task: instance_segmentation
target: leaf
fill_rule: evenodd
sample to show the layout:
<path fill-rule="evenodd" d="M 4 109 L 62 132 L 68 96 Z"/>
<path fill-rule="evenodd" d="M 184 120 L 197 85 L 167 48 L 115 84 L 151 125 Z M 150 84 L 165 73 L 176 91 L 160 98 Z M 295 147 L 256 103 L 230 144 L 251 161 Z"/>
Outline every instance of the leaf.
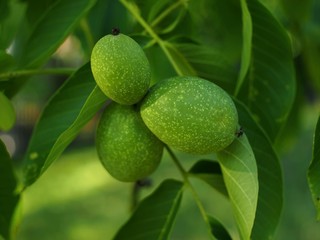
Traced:
<path fill-rule="evenodd" d="M 235 139 L 234 142 L 225 149 L 217 153 L 217 155 L 222 171 L 224 180 L 233 209 L 234 214 L 242 239 L 250 239 L 251 231 L 253 227 L 256 212 L 258 197 L 258 179 L 256 161 L 252 150 L 246 136 L 244 135 Z"/>
<path fill-rule="evenodd" d="M 10 47 L 10 45 L 12 42 L 19 29 L 22 20 L 25 13 L 26 5 L 26 4 L 20 1 L 2 0 L 0 2 L 0 49 L 4 50 Z"/>
<path fill-rule="evenodd" d="M 156 45 L 145 50 L 147 56 L 150 63 L 152 75 L 152 81 L 151 86 L 155 83 L 164 79 L 169 78 L 176 75 L 176 73 L 172 66 L 167 59 L 166 55 L 164 53 L 161 48 L 157 45 Z M 161 68 L 157 67 L 161 65 Z"/>
<path fill-rule="evenodd" d="M 130 218 L 121 228 L 116 235 L 114 239 L 125 240 L 132 240 L 159 239 L 157 240 L 165 239 L 169 239 L 169 235 L 173 225 L 177 212 L 179 208 L 182 196 L 183 183 L 177 180 L 167 179 L 149 196 L 142 200 Z"/>
<path fill-rule="evenodd" d="M 176 15 L 179 10 L 179 7 L 185 3 L 185 1 L 179 1 L 165 0 L 159 1 L 149 0 L 145 0 L 143 1 L 135 1 L 140 12 L 139 12 L 142 17 L 147 21 L 150 26 L 154 28 L 159 28 L 158 24 L 165 19 L 167 23 L 169 21 L 167 20 L 172 20 L 172 15 Z"/>
<path fill-rule="evenodd" d="M 202 180 L 227 197 L 228 195 L 224 181 L 222 175 L 221 167 L 220 167 L 219 163 L 209 160 L 200 160 L 195 163 L 191 168 L 188 173 L 191 177 L 195 177 Z"/>
<path fill-rule="evenodd" d="M 38 123 L 35 128 L 31 138 L 27 153 L 24 159 L 24 185 L 28 186 L 38 179 L 50 165 L 58 157 L 77 135 L 81 129 L 95 114 L 103 105 L 106 102 L 107 98 L 96 85 L 92 75 L 89 62 L 87 63 L 70 77 L 56 93 L 49 102 L 43 111 Z"/>
<path fill-rule="evenodd" d="M 249 68 L 251 59 L 252 37 L 252 23 L 250 13 L 249 11 L 245 0 L 241 0 L 240 3 L 241 3 L 242 15 L 242 37 L 243 41 L 242 45 L 241 66 L 234 95 L 238 95 L 238 93 L 244 81 Z"/>
<path fill-rule="evenodd" d="M 223 56 L 223 59 L 228 59 L 228 62 L 238 65 L 241 54 L 242 42 L 242 38 L 241 25 L 242 27 L 240 1 L 203 0 L 199 0 L 195 1 L 188 1 L 188 9 L 190 14 L 191 26 L 192 31 L 188 35 L 192 35 L 192 37 L 202 44 L 220 53 L 220 56 Z M 182 25 L 181 27 L 183 32 L 188 31 L 189 25 Z"/>
<path fill-rule="evenodd" d="M 60 0 L 45 12 L 36 25 L 29 38 L 23 51 L 21 61 L 19 65 L 28 68 L 36 67 L 40 65 L 51 56 L 58 47 L 72 31 L 81 18 L 85 16 L 85 15 L 95 3 L 95 0 L 62 1 Z"/>
<path fill-rule="evenodd" d="M 166 23 L 162 24 L 163 30 L 162 28 L 159 32 L 159 34 L 167 34 L 171 32 L 179 26 L 179 25 L 182 21 L 186 13 L 185 9 L 181 9 L 180 11 L 175 18 L 169 19 L 166 20 L 167 24 L 166 26 Z"/>
<path fill-rule="evenodd" d="M 309 19 L 310 15 L 311 12 L 312 14 L 312 6 L 314 10 L 315 8 L 314 4 L 318 1 L 306 0 L 302 1 L 296 0 L 282 0 L 278 2 L 281 6 L 289 21 L 294 22 L 297 24 L 302 24 L 307 20 Z"/>
<path fill-rule="evenodd" d="M 158 35 L 167 34 L 175 29 L 181 22 L 183 20 L 186 13 L 186 7 L 187 5 L 185 1 L 179 1 L 173 2 L 169 0 L 164 0 L 162 1 L 155 1 L 157 2 L 152 1 L 151 7 L 148 13 L 148 22 Z"/>
<path fill-rule="evenodd" d="M 81 42 L 82 49 L 86 56 L 90 56 L 93 47 L 96 42 L 101 38 L 106 35 L 111 33 L 112 28 L 117 26 L 120 28 L 121 32 L 131 36 L 133 29 L 133 21 L 131 21 L 131 17 L 127 14 L 126 10 L 119 1 L 113 1 L 97 0 L 97 2 L 90 10 L 87 16 L 80 22 L 80 27 L 76 29 L 75 33 L 77 37 Z M 88 33 L 87 29 L 88 27 L 90 31 Z"/>
<path fill-rule="evenodd" d="M 4 72 L 8 70 L 11 70 L 12 69 L 14 65 L 14 61 L 13 57 L 5 52 L 6 51 L 0 50 L 0 73 Z M 4 80 L 0 78 L 0 81 Z"/>
<path fill-rule="evenodd" d="M 317 213 L 317 220 L 320 220 L 320 116 L 319 116 L 314 136 L 313 151 L 313 158 L 309 167 L 308 172 L 308 180 L 309 186 Z"/>
<path fill-rule="evenodd" d="M 163 42 L 163 44 L 162 48 L 167 56 L 169 60 L 173 66 L 178 75 L 195 76 L 196 74 L 195 70 L 192 67 L 182 53 L 172 44 L 168 42 Z"/>
<path fill-rule="evenodd" d="M 176 47 L 184 57 L 194 70 L 198 76 L 213 82 L 217 84 L 226 90 L 230 93 L 234 90 L 234 83 L 237 77 L 237 69 L 220 53 L 216 51 L 211 47 L 205 45 L 201 45 L 189 43 L 182 43 L 178 44 L 175 44 Z"/>
<path fill-rule="evenodd" d="M 288 35 L 283 28 L 265 7 L 255 0 L 246 1 L 251 14 L 253 31 L 252 40 L 252 60 L 249 75 L 238 98 L 247 105 L 257 121 L 261 125 L 272 141 L 274 141 L 285 122 L 292 106 L 294 100 L 295 90 L 295 81 L 291 45 Z"/>
<path fill-rule="evenodd" d="M 45 13 L 60 1 L 61 0 L 33 0 L 31 1 L 29 0 L 28 3 L 25 19 L 28 23 L 31 26 L 35 26 L 35 25 L 39 20 L 39 19 L 43 17 L 44 14 L 47 14 Z"/>
<path fill-rule="evenodd" d="M 17 181 L 13 170 L 12 161 L 9 155 L 3 142 L 0 139 L 0 184 L 0 200 L 0 237 L 2 236 L 6 239 L 11 239 L 13 232 L 14 218 L 14 214 L 17 206 L 19 202 L 20 198 L 19 194 L 17 192 Z"/>
<path fill-rule="evenodd" d="M 235 101 L 239 116 L 239 121 L 244 130 L 245 134 L 248 138 L 254 153 L 258 168 L 259 190 L 259 194 L 255 220 L 251 236 L 252 239 L 273 239 L 275 231 L 279 222 L 283 203 L 283 186 L 282 171 L 279 159 L 269 139 L 262 129 L 254 120 L 254 119 L 246 107 L 240 101 Z"/>
<path fill-rule="evenodd" d="M 311 90 L 315 92 L 314 94 L 319 93 L 320 91 L 320 71 L 319 67 L 320 57 L 320 24 L 318 24 L 318 25 L 307 27 L 312 29 L 302 36 L 306 37 L 300 41 L 304 41 L 304 47 L 303 47 L 301 55 L 302 59 L 302 64 L 305 65 L 301 67 L 301 69 L 297 68 L 297 70 L 299 70 L 305 75 L 302 75 L 302 82 L 304 82 L 304 76 L 307 76 L 310 86 Z"/>
<path fill-rule="evenodd" d="M 9 4 L 9 0 L 2 0 L 0 3 L 0 23 L 5 19 L 8 17 L 10 11 Z"/>
<path fill-rule="evenodd" d="M 0 114 L 0 131 L 7 131 L 11 129 L 14 125 L 16 120 L 16 116 L 15 111 L 11 102 L 1 91 L 0 94 L 0 107 L 1 105 Z"/>
<path fill-rule="evenodd" d="M 215 239 L 224 240 L 232 240 L 231 236 L 225 228 L 220 221 L 215 218 L 211 216 L 207 215 L 212 230 L 212 234 L 217 238 Z"/>

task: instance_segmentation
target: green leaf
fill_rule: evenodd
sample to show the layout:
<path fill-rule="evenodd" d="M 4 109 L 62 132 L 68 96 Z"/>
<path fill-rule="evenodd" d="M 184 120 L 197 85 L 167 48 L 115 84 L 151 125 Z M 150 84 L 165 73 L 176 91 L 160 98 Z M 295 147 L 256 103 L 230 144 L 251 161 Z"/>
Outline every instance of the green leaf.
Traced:
<path fill-rule="evenodd" d="M 258 168 L 259 192 L 258 202 L 254 225 L 251 236 L 252 239 L 272 239 L 279 221 L 281 213 L 283 201 L 283 183 L 281 166 L 277 155 L 269 139 L 262 129 L 256 122 L 246 107 L 238 101 L 235 101 L 239 116 L 239 121 L 244 130 L 245 133 L 248 138 L 254 153 Z"/>
<path fill-rule="evenodd" d="M 237 76 L 237 70 L 222 54 L 218 52 L 210 46 L 203 45 L 199 45 L 194 43 L 179 43 L 174 45 L 184 57 L 194 70 L 198 76 L 213 82 L 217 84 L 223 88 L 231 94 L 234 89 L 234 84 L 236 80 Z"/>
<path fill-rule="evenodd" d="M 173 76 L 177 74 L 176 73 L 172 66 L 167 59 L 166 55 L 164 53 L 161 48 L 157 45 L 154 46 L 149 48 L 145 50 L 147 56 L 151 66 L 152 78 L 152 85 L 157 82 L 162 80 Z M 161 68 L 157 67 L 161 65 Z"/>
<path fill-rule="evenodd" d="M 235 91 L 235 96 L 237 95 L 244 81 L 250 65 L 251 58 L 252 38 L 252 23 L 250 13 L 247 6 L 246 1 L 247 0 L 241 0 L 242 18 L 242 37 L 243 41 L 242 45 L 241 66 L 240 70 Z"/>
<path fill-rule="evenodd" d="M 177 1 L 173 2 L 172 0 L 164 0 L 160 1 L 148 0 L 140 1 L 135 0 L 135 2 L 140 11 L 140 15 L 154 28 L 159 28 L 159 23 L 160 23 L 165 20 L 167 22 L 169 21 L 167 20 L 172 20 L 172 15 L 176 15 L 180 8 L 178 8 L 186 2 L 184 1 Z"/>
<path fill-rule="evenodd" d="M 196 1 L 188 1 L 188 9 L 191 17 L 192 37 L 202 44 L 206 45 L 206 46 L 219 52 L 221 56 L 233 64 L 238 65 L 241 54 L 242 42 L 242 36 L 241 28 L 242 26 L 240 1 L 202 0 L 198 0 Z M 183 32 L 188 31 L 189 26 L 181 26 Z"/>
<path fill-rule="evenodd" d="M 187 4 L 186 1 L 177 1 L 173 2 L 169 0 L 165 0 L 161 1 L 151 1 L 151 8 L 147 11 L 148 15 L 147 20 L 150 25 L 155 31 L 158 35 L 162 34 L 167 34 L 177 28 L 177 27 L 181 22 L 183 20 L 186 13 L 186 8 Z M 146 9 L 143 10 L 146 11 Z"/>
<path fill-rule="evenodd" d="M 217 238 L 215 239 L 224 240 L 232 240 L 231 236 L 225 228 L 220 221 L 215 218 L 211 216 L 207 215 L 209 220 L 210 225 L 212 230 L 212 234 Z"/>
<path fill-rule="evenodd" d="M 30 26 L 34 26 L 45 13 L 49 9 L 50 9 L 61 0 L 34 0 L 30 1 L 31 0 L 27 1 L 28 4 L 25 19 L 26 17 L 26 20 Z"/>
<path fill-rule="evenodd" d="M 303 82 L 304 85 L 304 76 L 307 76 L 310 85 L 310 88 L 314 88 L 312 90 L 318 93 L 320 92 L 320 71 L 319 67 L 320 57 L 320 24 L 312 26 L 310 23 L 311 26 L 308 26 L 308 30 L 304 35 L 303 33 L 304 39 L 300 40 L 304 42 L 304 47 L 303 47 L 301 55 L 302 59 L 302 64 L 305 66 L 301 66 L 301 69 L 297 68 L 303 74 L 301 78 L 303 78 L 302 82 Z"/>
<path fill-rule="evenodd" d="M 153 193 L 141 201 L 141 202 L 128 221 L 123 225 L 114 238 L 116 240 L 132 240 L 159 239 L 157 240 L 165 239 L 169 239 L 170 232 L 174 223 L 175 218 L 181 202 L 183 186 L 182 182 L 176 180 L 168 179 L 163 182 Z"/>
<path fill-rule="evenodd" d="M 249 108 L 254 115 L 256 120 L 268 134 L 271 140 L 274 141 L 285 122 L 292 106 L 294 100 L 295 90 L 295 82 L 292 52 L 290 40 L 286 32 L 283 28 L 266 8 L 256 0 L 249 0 L 247 2 L 250 13 L 251 13 L 253 34 L 252 37 L 252 58 L 250 71 L 247 80 L 242 88 L 239 97 Z"/>
<path fill-rule="evenodd" d="M 8 17 L 10 11 L 9 4 L 9 0 L 2 0 L 0 3 L 0 23 L 5 19 Z"/>
<path fill-rule="evenodd" d="M 209 160 L 200 160 L 195 163 L 191 168 L 188 173 L 191 177 L 195 177 L 202 180 L 227 197 L 228 195 L 224 181 L 222 175 L 221 167 L 220 167 L 219 163 Z"/>
<path fill-rule="evenodd" d="M 158 31 L 160 35 L 161 34 L 167 34 L 171 32 L 177 28 L 184 18 L 184 17 L 186 13 L 185 9 L 181 9 L 180 11 L 175 18 L 170 19 L 166 19 L 166 23 L 165 24 L 161 24 L 163 25 L 161 30 Z"/>
<path fill-rule="evenodd" d="M 312 5 L 317 1 L 307 0 L 302 1 L 298 0 L 282 0 L 278 2 L 280 2 L 281 6 L 285 13 L 287 18 L 291 21 L 296 23 L 297 24 L 302 24 L 307 20 L 309 19 L 310 15 L 311 12 L 312 14 L 312 7 L 316 7 Z"/>
<path fill-rule="evenodd" d="M 163 47 L 162 47 L 178 75 L 195 76 L 196 74 L 195 70 L 192 67 L 183 54 L 172 44 L 168 42 L 163 42 Z"/>
<path fill-rule="evenodd" d="M 1 0 L 0 3 L 0 49 L 4 50 L 10 47 L 10 45 L 12 42 L 19 29 L 22 20 L 25 13 L 26 5 L 26 4 L 21 1 Z"/>
<path fill-rule="evenodd" d="M 0 93 L 0 107 L 1 105 L 0 114 L 0 130 L 5 131 L 7 131 L 11 129 L 14 125 L 16 120 L 16 116 L 15 111 L 11 102 L 1 91 Z"/>
<path fill-rule="evenodd" d="M 316 209 L 317 213 L 317 220 L 320 220 L 320 116 L 319 116 L 316 128 L 314 137 L 313 154 L 313 158 L 309 167 L 308 172 L 308 178 L 309 186 Z"/>
<path fill-rule="evenodd" d="M 230 200 L 232 205 L 235 218 L 238 228 L 243 239 L 250 239 L 251 232 L 253 227 L 256 212 L 258 197 L 258 191 L 259 187 L 258 182 L 257 167 L 255 157 L 250 145 L 246 136 L 242 135 L 241 137 L 235 139 L 234 142 L 225 149 L 217 153 L 217 156 L 220 164 Z"/>
<path fill-rule="evenodd" d="M 90 11 L 83 21 L 82 20 L 80 26 L 76 29 L 75 33 L 77 37 L 81 42 L 82 49 L 86 56 L 90 56 L 93 47 L 96 42 L 102 37 L 106 35 L 111 33 L 112 28 L 116 26 L 120 27 L 121 32 L 128 35 L 132 33 L 135 22 L 131 21 L 131 17 L 127 14 L 126 10 L 119 1 L 101 0 L 97 0 L 97 2 Z"/>
<path fill-rule="evenodd" d="M 60 0 L 45 12 L 43 16 L 39 19 L 26 44 L 22 53 L 22 58 L 19 66 L 21 66 L 29 68 L 36 67 L 40 65 L 51 56 L 58 47 L 71 32 L 78 23 L 96 2 L 95 0 L 64 1 Z"/>
<path fill-rule="evenodd" d="M 12 56 L 8 54 L 3 50 L 0 50 L 0 73 L 4 72 L 13 68 L 14 64 L 14 60 Z M 1 78 L 0 81 L 2 80 Z"/>
<path fill-rule="evenodd" d="M 34 182 L 50 165 L 58 157 L 77 135 L 81 129 L 95 114 L 103 105 L 106 102 L 107 98 L 96 85 L 92 75 L 89 62 L 71 76 L 65 83 L 56 93 L 49 102 L 43 111 L 38 123 L 35 128 L 31 138 L 27 153 L 24 160 L 24 183 L 27 187 Z"/>
<path fill-rule="evenodd" d="M 14 217 L 15 211 L 20 199 L 20 195 L 17 192 L 17 181 L 14 172 L 11 159 L 9 155 L 3 142 L 0 139 L 0 184 L 0 237 L 2 236 L 6 239 L 11 239 L 13 233 Z"/>

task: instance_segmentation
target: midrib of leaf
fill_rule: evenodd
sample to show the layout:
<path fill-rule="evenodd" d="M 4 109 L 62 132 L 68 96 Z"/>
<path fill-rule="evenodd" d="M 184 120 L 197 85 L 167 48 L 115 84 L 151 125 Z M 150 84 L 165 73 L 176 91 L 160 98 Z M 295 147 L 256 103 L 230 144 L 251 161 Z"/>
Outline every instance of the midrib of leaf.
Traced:
<path fill-rule="evenodd" d="M 230 175 L 228 171 L 224 171 L 224 174 L 228 175 L 231 180 L 232 178 L 233 183 L 241 190 L 248 201 L 248 202 L 251 206 L 251 208 L 253 208 L 255 204 L 252 204 L 252 200 L 244 190 L 240 184 Z M 238 210 L 240 213 L 242 218 L 246 223 L 245 227 L 249 230 L 248 225 L 249 225 L 246 219 L 244 214 L 243 209 L 241 210 L 238 205 L 235 204 L 235 206 Z M 237 159 L 244 167 L 250 171 L 246 164 L 244 164 L 242 160 L 230 152 L 225 150 L 222 151 L 229 155 L 230 155 Z M 234 201 L 235 201 L 232 194 L 228 196 Z M 247 147 L 243 144 L 242 144 L 245 149 Z M 222 164 L 221 168 L 224 169 L 224 167 Z"/>
<path fill-rule="evenodd" d="M 166 231 L 163 230 L 169 229 L 170 219 L 171 221 L 173 214 L 174 216 L 174 210 L 176 209 L 177 203 L 178 205 L 181 198 L 181 195 L 183 191 L 183 187 L 182 187 L 179 194 L 179 198 L 178 196 L 174 201 L 172 205 L 172 207 L 169 214 L 168 215 L 166 219 L 166 221 L 163 228 L 161 232 L 161 234 L 158 239 L 159 240 L 165 239 L 166 234 L 167 235 Z"/>
<path fill-rule="evenodd" d="M 51 149 L 50 153 L 48 155 L 47 159 L 52 159 L 52 161 L 46 161 L 41 170 L 41 174 L 50 166 L 52 162 L 56 157 L 60 155 L 61 151 L 56 150 L 56 149 L 60 149 L 61 146 L 67 143 L 71 142 L 76 134 L 76 132 L 71 131 L 78 126 L 81 118 L 84 118 L 86 110 L 87 111 L 89 110 L 84 107 L 88 104 L 92 108 L 94 108 L 96 104 L 97 105 L 101 105 L 101 103 L 96 101 L 94 106 L 90 100 L 91 100 L 92 96 L 95 96 L 97 91 L 99 92 L 100 91 L 97 85 L 92 92 L 90 94 L 83 108 L 81 109 L 73 123 L 59 136 Z"/>
<path fill-rule="evenodd" d="M 157 239 L 158 240 L 162 240 L 167 239 L 164 237 L 168 236 L 168 234 L 167 229 L 171 229 L 169 225 L 172 218 L 177 205 L 178 205 L 181 199 L 182 194 L 183 190 L 183 186 L 177 195 L 177 197 L 173 202 L 173 203 L 171 206 L 170 213 L 167 215 L 165 224 L 163 226 L 161 233 Z M 159 231 L 156 229 L 152 231 L 145 231 L 143 232 L 139 235 L 132 236 L 132 240 L 137 239 L 141 239 L 141 237 L 145 235 L 149 235 L 151 233 Z M 153 219 L 148 219 L 143 222 L 145 222 L 155 220 Z M 159 216 L 156 218 L 160 218 L 163 216 Z M 161 203 L 164 204 L 168 202 L 166 202 Z"/>
<path fill-rule="evenodd" d="M 133 3 L 126 0 L 120 0 L 120 1 L 124 6 L 133 16 L 139 23 L 148 33 L 159 45 L 174 68 L 178 75 L 183 76 L 181 75 L 186 75 L 183 70 L 175 61 L 171 55 L 168 46 L 174 48 L 174 46 L 165 41 L 158 36 L 150 25 L 144 20 L 140 14 L 137 6 Z M 196 75 L 196 72 L 188 62 L 184 59 L 184 63 L 186 67 L 187 65 L 188 71 L 188 72 L 192 74 L 189 75 Z M 176 8 L 171 8 L 171 12 L 172 11 Z M 169 14 L 169 11 L 168 13 L 165 14 Z"/>
<path fill-rule="evenodd" d="M 168 239 L 179 208 L 181 201 L 185 185 L 180 181 L 172 179 L 166 179 L 158 186 L 154 192 L 142 200 L 126 223 L 118 231 L 113 239 L 118 240 L 126 239 L 135 240 L 150 239 L 163 240 Z"/>
<path fill-rule="evenodd" d="M 251 16 L 246 3 L 246 0 L 241 0 L 240 3 L 241 3 L 242 15 L 242 41 L 243 41 L 242 45 L 241 64 L 240 73 L 239 73 L 237 82 L 234 95 L 237 96 L 244 81 L 246 75 L 249 69 L 250 64 L 251 60 L 252 38 L 252 23 Z"/>
<path fill-rule="evenodd" d="M 242 239 L 250 239 L 250 235 L 253 228 L 259 191 L 257 166 L 255 160 L 254 154 L 247 138 L 245 135 L 240 138 L 236 138 L 232 144 L 222 151 L 217 153 L 217 155 L 221 168 L 228 193 L 232 206 L 236 222 Z"/>
<path fill-rule="evenodd" d="M 294 75 L 292 60 L 292 51 L 290 41 L 283 27 L 265 7 L 258 0 L 248 0 L 247 5 L 251 15 L 252 21 L 252 44 L 251 65 L 249 71 L 247 91 L 246 95 L 243 95 L 243 101 L 257 118 L 256 119 L 266 131 L 268 136 L 272 142 L 275 142 L 278 138 L 290 111 L 294 97 L 295 88 Z M 275 86 L 271 91 L 270 84 Z M 267 106 L 263 109 L 261 106 Z"/>
<path fill-rule="evenodd" d="M 251 146 L 254 152 L 256 158 L 258 170 L 259 188 L 257 208 L 252 231 L 251 236 L 252 239 L 272 239 L 276 228 L 278 225 L 282 207 L 282 199 L 283 195 L 282 188 L 283 183 L 280 164 L 279 160 L 272 146 L 271 140 L 267 136 L 263 128 L 255 122 L 247 107 L 238 101 L 235 100 L 239 115 L 240 123 L 244 128 L 246 135 L 251 143 Z"/>

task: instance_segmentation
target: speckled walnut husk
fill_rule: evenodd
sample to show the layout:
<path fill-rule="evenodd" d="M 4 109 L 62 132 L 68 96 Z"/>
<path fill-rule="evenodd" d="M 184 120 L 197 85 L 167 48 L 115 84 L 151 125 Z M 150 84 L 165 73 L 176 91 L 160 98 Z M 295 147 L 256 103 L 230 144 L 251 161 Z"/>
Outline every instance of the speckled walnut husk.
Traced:
<path fill-rule="evenodd" d="M 114 102 L 106 108 L 101 118 L 97 129 L 96 144 L 98 155 L 103 165 L 110 174 L 111 175 L 118 180 L 128 182 L 142 179 L 151 174 L 158 166 L 162 156 L 163 148 L 163 144 L 145 125 L 141 118 L 139 111 L 133 106 L 120 105 Z"/>
<path fill-rule="evenodd" d="M 91 56 L 91 67 L 94 78 L 101 90 L 110 98 L 116 102 L 121 104 L 130 105 L 137 103 L 146 93 L 149 87 L 151 79 L 151 74 L 150 65 L 147 58 L 139 44 L 129 37 L 121 33 L 117 35 L 110 34 L 104 37 L 99 40 L 94 47 Z"/>
<path fill-rule="evenodd" d="M 196 154 L 206 154 L 216 152 L 221 150 L 228 146 L 234 140 L 238 125 L 238 116 L 236 108 L 231 98 L 223 89 L 211 82 L 197 77 L 184 77 L 176 77 L 161 81 L 152 88 L 142 102 L 140 110 L 142 118 L 149 129 L 161 140 L 168 145 L 184 152 Z"/>

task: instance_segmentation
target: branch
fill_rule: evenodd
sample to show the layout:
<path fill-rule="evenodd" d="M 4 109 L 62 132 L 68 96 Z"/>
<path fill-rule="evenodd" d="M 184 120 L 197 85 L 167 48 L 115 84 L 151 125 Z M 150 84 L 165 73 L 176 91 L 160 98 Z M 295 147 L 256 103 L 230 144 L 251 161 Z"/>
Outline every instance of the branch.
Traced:
<path fill-rule="evenodd" d="M 170 62 L 177 73 L 177 74 L 181 76 L 185 74 L 183 74 L 183 70 L 179 67 L 173 59 L 166 45 L 166 42 L 161 39 L 153 30 L 151 26 L 141 17 L 138 7 L 132 3 L 127 1 L 128 0 L 120 0 L 120 1 L 124 6 L 133 16 L 139 23 L 148 33 L 159 45 L 164 52 Z"/>
<path fill-rule="evenodd" d="M 24 70 L 20 70 L 9 72 L 4 73 L 0 74 L 0 81 L 6 81 L 12 78 L 22 77 L 24 76 L 41 75 L 45 75 L 49 74 L 56 75 L 70 75 L 77 69 L 73 68 L 51 68 L 53 69 L 47 68 L 49 69 L 40 69 Z"/>

